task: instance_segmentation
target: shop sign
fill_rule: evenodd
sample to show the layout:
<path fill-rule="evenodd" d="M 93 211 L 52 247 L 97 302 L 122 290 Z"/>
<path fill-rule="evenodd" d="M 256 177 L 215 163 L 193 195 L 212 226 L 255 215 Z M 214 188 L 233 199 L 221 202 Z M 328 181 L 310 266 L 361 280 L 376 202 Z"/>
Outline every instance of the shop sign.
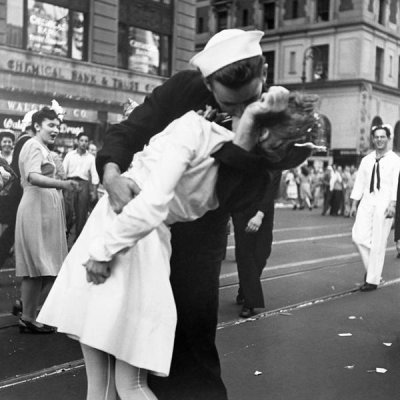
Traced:
<path fill-rule="evenodd" d="M 91 129 L 91 124 L 79 123 L 72 121 L 66 121 L 60 124 L 60 134 L 68 136 L 76 136 L 83 132 L 87 132 L 89 127 L 89 129 L 92 134 L 93 129 Z M 21 132 L 24 128 L 22 124 L 23 116 L 13 116 L 0 114 L 0 129 L 10 129 L 17 132 L 17 133 Z"/>
<path fill-rule="evenodd" d="M 10 100 L 0 100 L 0 110 L 5 112 L 5 113 L 9 112 L 11 114 L 19 114 L 24 115 L 28 112 L 32 110 L 38 110 L 46 106 L 49 108 L 50 104 L 42 104 L 38 103 L 22 102 Z M 85 121 L 90 122 L 98 122 L 98 116 L 97 111 L 77 108 L 73 108 L 63 107 L 65 114 L 65 118 L 69 120 Z"/>
<path fill-rule="evenodd" d="M 10 53 L 0 49 L 0 70 L 28 75 L 34 77 L 41 77 L 49 79 L 55 79 L 70 82 L 132 92 L 150 93 L 154 88 L 162 83 L 161 79 L 157 77 L 151 77 L 143 75 L 132 77 L 116 69 L 111 69 L 101 68 L 94 66 L 88 66 L 65 60 L 60 61 L 53 59 L 30 55 L 29 61 L 24 54 L 15 53 L 10 57 Z"/>
<path fill-rule="evenodd" d="M 353 156 L 358 155 L 358 153 L 356 149 L 334 149 L 333 152 L 335 157 L 340 156 Z"/>

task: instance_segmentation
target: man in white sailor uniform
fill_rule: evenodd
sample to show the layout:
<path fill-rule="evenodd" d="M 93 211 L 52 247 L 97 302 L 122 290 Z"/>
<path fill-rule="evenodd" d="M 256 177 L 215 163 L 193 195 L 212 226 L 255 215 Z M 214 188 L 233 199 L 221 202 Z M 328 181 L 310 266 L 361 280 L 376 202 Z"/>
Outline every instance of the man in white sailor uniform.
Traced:
<path fill-rule="evenodd" d="M 391 129 L 389 125 L 373 126 L 371 133 L 375 149 L 361 160 L 357 176 L 351 196 L 353 202 L 350 215 L 356 215 L 355 221 L 352 232 L 352 238 L 359 252 L 366 271 L 364 284 L 360 288 L 361 292 L 375 290 L 380 282 L 382 273 L 388 236 L 390 232 L 395 211 L 396 203 L 398 179 L 400 167 L 400 159 L 389 147 Z"/>

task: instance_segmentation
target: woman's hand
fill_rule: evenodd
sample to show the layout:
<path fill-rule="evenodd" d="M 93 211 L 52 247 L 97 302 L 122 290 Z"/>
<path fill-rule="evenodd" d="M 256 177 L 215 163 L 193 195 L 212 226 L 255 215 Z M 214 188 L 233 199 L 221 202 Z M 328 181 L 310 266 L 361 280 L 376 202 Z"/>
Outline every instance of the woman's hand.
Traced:
<path fill-rule="evenodd" d="M 80 189 L 80 187 L 79 182 L 72 180 L 67 180 L 63 181 L 63 189 L 64 189 L 68 191 L 79 191 Z"/>
<path fill-rule="evenodd" d="M 255 124 L 257 116 L 269 113 L 277 113 L 283 111 L 287 108 L 289 99 L 289 91 L 285 88 L 281 86 L 273 86 L 265 93 L 263 93 L 260 99 L 248 105 L 240 119 L 236 130 L 234 128 L 235 136 L 233 143 L 247 151 L 251 150 L 256 144 L 261 133 L 258 129 L 257 131 Z"/>
<path fill-rule="evenodd" d="M 288 105 L 290 91 L 285 88 L 281 86 L 271 86 L 268 91 L 262 94 L 260 99 L 252 103 L 247 106 L 244 112 L 244 116 L 247 118 L 254 118 L 258 115 L 269 113 L 276 113 L 284 111 Z"/>
<path fill-rule="evenodd" d="M 111 268 L 109 262 L 102 262 L 89 259 L 86 263 L 82 264 L 86 269 L 86 274 L 87 282 L 91 282 L 97 285 L 104 283 L 108 279 L 111 274 Z"/>

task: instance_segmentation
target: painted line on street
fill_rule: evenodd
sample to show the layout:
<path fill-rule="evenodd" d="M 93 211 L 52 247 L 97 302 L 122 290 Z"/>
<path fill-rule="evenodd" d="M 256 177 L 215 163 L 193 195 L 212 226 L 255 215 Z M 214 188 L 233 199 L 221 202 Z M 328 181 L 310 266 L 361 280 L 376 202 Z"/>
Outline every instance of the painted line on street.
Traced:
<path fill-rule="evenodd" d="M 0 382 L 0 390 L 12 387 L 21 384 L 30 383 L 35 381 L 41 379 L 56 375 L 62 374 L 83 368 L 84 364 L 83 358 L 78 360 L 76 360 L 62 364 L 56 365 L 37 371 L 2 380 Z"/>
<path fill-rule="evenodd" d="M 349 226 L 345 224 L 330 224 L 328 225 L 320 225 L 301 227 L 281 228 L 274 229 L 273 232 L 286 232 L 290 231 L 307 230 L 313 230 L 327 228 L 331 229 L 332 228 L 339 228 L 341 227 L 346 228 Z"/>
<path fill-rule="evenodd" d="M 322 303 L 330 301 L 335 300 L 360 292 L 359 287 L 331 295 L 324 296 L 301 302 L 284 307 L 264 312 L 257 314 L 251 318 L 239 318 L 229 321 L 219 323 L 216 330 L 219 330 L 243 324 L 248 323 L 278 315 L 290 316 L 292 311 L 295 311 L 302 308 L 306 308 Z M 400 283 L 400 277 L 383 283 L 379 286 L 382 287 L 389 286 Z"/>
<path fill-rule="evenodd" d="M 352 232 L 345 232 L 347 233 L 343 233 L 328 235 L 322 235 L 303 238 L 290 239 L 273 241 L 271 245 L 277 245 L 293 243 L 307 242 L 308 241 L 323 240 L 342 237 L 351 236 Z M 229 245 L 229 246 L 227 246 L 227 250 L 235 249 L 235 245 Z"/>
<path fill-rule="evenodd" d="M 356 257 L 360 257 L 358 252 L 355 252 L 342 255 L 338 255 L 329 257 L 307 260 L 302 261 L 283 264 L 278 265 L 265 268 L 264 272 L 274 271 L 284 269 L 299 267 L 307 265 L 311 265 L 325 262 L 341 260 L 341 261 L 349 259 Z M 233 273 L 221 274 L 219 279 L 225 279 L 239 276 L 237 272 L 231 272 Z M 386 252 L 391 251 L 396 249 L 396 246 L 386 248 Z M 220 288 L 221 289 L 224 287 Z"/>

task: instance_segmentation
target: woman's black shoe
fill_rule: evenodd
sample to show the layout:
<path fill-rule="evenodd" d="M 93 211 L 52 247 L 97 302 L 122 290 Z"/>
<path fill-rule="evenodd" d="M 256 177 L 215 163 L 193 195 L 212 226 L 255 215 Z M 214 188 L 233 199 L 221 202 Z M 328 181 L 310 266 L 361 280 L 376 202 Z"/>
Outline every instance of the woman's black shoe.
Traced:
<path fill-rule="evenodd" d="M 12 310 L 12 314 L 16 316 L 21 316 L 22 312 L 22 301 L 18 299 L 17 299 L 14 304 Z"/>
<path fill-rule="evenodd" d="M 56 333 L 56 328 L 45 325 L 42 326 L 38 326 L 29 321 L 27 321 L 20 319 L 19 322 L 19 327 L 20 333 L 44 334 Z"/>

